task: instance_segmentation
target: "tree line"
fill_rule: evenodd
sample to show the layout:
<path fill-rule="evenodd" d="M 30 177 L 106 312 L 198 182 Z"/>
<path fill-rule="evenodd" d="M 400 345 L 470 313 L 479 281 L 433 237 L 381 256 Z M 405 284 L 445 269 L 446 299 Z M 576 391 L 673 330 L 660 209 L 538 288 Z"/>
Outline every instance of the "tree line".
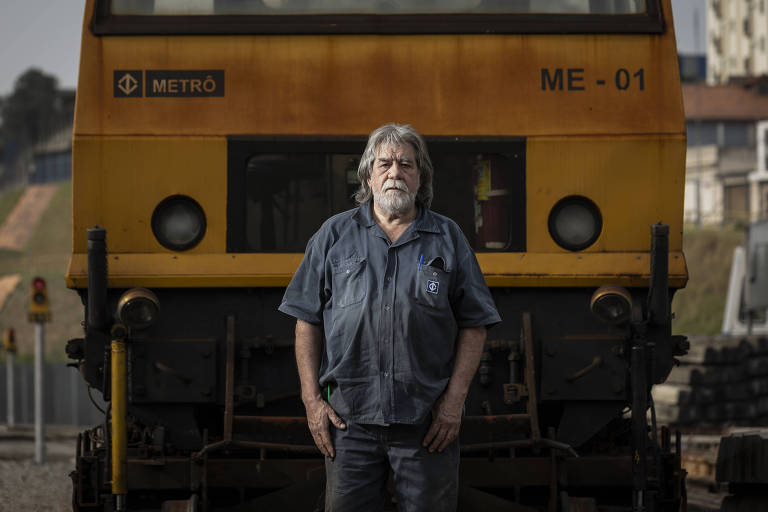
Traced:
<path fill-rule="evenodd" d="M 25 173 L 29 172 L 29 167 L 35 147 L 59 131 L 71 126 L 73 121 L 74 103 L 74 91 L 60 89 L 57 78 L 38 69 L 32 68 L 24 72 L 16 79 L 12 92 L 5 96 L 0 96 L 0 187 L 12 184 L 25 183 Z"/>

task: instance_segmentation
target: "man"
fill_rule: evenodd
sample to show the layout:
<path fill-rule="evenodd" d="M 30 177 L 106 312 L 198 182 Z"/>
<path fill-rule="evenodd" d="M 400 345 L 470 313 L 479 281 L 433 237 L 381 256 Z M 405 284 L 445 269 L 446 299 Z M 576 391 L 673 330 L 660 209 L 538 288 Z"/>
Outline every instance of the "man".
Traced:
<path fill-rule="evenodd" d="M 387 477 L 391 468 L 399 511 L 447 511 L 456 509 L 459 451 L 457 440 L 465 397 L 481 356 L 487 327 L 501 321 L 473 252 L 459 227 L 451 220 L 430 211 L 433 169 L 423 139 L 410 126 L 389 124 L 372 132 L 357 171 L 361 185 L 355 197 L 360 207 L 329 218 L 309 241 L 304 259 L 286 291 L 280 310 L 296 318 L 296 356 L 309 428 L 320 451 L 326 456 L 326 511 L 373 511 L 383 509 Z"/>

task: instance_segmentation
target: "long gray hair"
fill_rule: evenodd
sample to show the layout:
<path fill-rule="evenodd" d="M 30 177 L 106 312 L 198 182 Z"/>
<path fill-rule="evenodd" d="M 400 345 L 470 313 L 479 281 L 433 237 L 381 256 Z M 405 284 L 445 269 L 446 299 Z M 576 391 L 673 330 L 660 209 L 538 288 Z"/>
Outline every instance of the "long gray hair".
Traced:
<path fill-rule="evenodd" d="M 400 146 L 404 144 L 410 144 L 414 149 L 417 169 L 419 170 L 420 186 L 415 199 L 416 203 L 427 209 L 431 206 L 433 195 L 432 183 L 434 171 L 424 140 L 410 125 L 401 125 L 392 123 L 379 127 L 370 134 L 367 144 L 360 161 L 358 169 L 358 178 L 360 182 L 360 187 L 353 197 L 357 203 L 362 204 L 368 202 L 372 197 L 372 191 L 368 183 L 372 173 L 377 151 L 383 146 Z"/>

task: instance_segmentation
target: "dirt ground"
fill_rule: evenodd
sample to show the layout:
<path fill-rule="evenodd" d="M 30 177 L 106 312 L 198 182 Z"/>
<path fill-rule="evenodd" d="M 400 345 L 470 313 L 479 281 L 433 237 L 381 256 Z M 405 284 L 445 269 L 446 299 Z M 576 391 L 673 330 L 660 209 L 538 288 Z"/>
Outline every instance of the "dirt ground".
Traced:
<path fill-rule="evenodd" d="M 22 277 L 18 274 L 10 274 L 12 275 L 0 276 L 0 311 L 4 305 L 7 298 L 15 289 Z"/>
<path fill-rule="evenodd" d="M 0 227 L 0 249 L 22 250 L 33 233 L 38 221 L 45 211 L 57 188 L 55 185 L 33 185 L 28 187 L 13 209 Z"/>
<path fill-rule="evenodd" d="M 34 464 L 34 439 L 30 428 L 21 428 L 10 431 L 3 426 L 0 430 L 0 511 L 5 512 L 27 511 L 32 512 L 58 512 L 71 510 L 71 481 L 68 475 L 74 468 L 75 429 L 47 427 L 46 463 L 41 465 Z"/>

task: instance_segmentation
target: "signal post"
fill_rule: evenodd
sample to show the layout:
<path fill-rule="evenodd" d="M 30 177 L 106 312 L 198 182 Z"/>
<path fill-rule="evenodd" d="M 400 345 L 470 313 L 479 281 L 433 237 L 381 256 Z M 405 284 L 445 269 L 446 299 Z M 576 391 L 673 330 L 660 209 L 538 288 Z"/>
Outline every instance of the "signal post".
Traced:
<path fill-rule="evenodd" d="M 28 320 L 35 324 L 35 363 L 34 367 L 35 381 L 34 393 L 35 401 L 35 463 L 40 464 L 45 463 L 46 456 L 45 451 L 43 397 L 44 373 L 43 367 L 44 361 L 44 324 L 50 320 L 50 309 L 46 281 L 40 277 L 35 277 L 32 282 L 31 287 Z"/>
<path fill-rule="evenodd" d="M 14 387 L 15 381 L 14 375 L 15 365 L 15 354 L 16 350 L 15 337 L 15 333 L 14 329 L 10 328 L 4 331 L 3 336 L 3 345 L 7 355 L 6 363 L 7 367 L 6 377 L 7 375 L 7 427 L 10 429 L 15 427 L 15 391 Z"/>

